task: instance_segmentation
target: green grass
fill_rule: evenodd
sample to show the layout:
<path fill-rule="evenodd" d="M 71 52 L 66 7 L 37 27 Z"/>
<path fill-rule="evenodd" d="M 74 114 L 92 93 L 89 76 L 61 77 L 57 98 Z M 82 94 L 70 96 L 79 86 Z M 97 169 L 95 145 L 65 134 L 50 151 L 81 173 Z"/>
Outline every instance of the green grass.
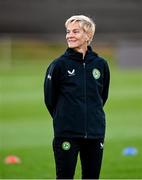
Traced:
<path fill-rule="evenodd" d="M 106 107 L 107 117 L 107 125 L 106 142 L 106 146 L 105 150 L 101 176 L 103 178 L 129 178 L 127 179 L 136 178 L 142 178 L 141 170 L 142 154 L 142 150 L 141 141 L 142 133 L 141 129 L 142 123 L 142 110 L 141 112 L 142 106 L 142 73 L 140 70 L 136 71 L 132 70 L 112 70 L 111 77 L 110 97 L 108 103 Z M 122 155 L 122 150 L 126 147 L 130 146 L 138 148 L 138 156 L 133 156 L 127 157 Z"/>
<path fill-rule="evenodd" d="M 0 178 L 6 179 L 10 178 L 21 179 L 39 179 L 46 178 L 48 179 L 55 178 L 55 168 L 52 147 L 52 140 L 53 136 L 52 121 L 45 107 L 43 99 L 43 82 L 46 69 L 48 63 L 45 60 L 40 62 L 36 61 L 35 63 L 26 61 L 26 63 L 22 62 L 9 66 L 5 65 L 0 68 L 0 145 Z M 142 160 L 142 150 L 141 141 L 142 133 L 141 129 L 142 125 L 142 72 L 139 70 L 126 70 L 111 68 L 111 81 L 109 101 L 107 103 L 105 108 L 107 119 L 107 128 L 103 162 L 102 166 L 101 175 L 101 179 L 114 179 L 125 178 L 129 179 L 136 178 L 142 178 L 142 168 L 141 164 Z M 23 163 L 15 165 L 8 165 L 4 164 L 5 157 L 12 154 L 19 156 L 22 162 Z M 135 156 L 123 156 L 122 152 L 124 148 L 131 146 L 138 148 L 138 154 Z M 75 177 L 80 179 L 80 164 L 78 163 Z"/>

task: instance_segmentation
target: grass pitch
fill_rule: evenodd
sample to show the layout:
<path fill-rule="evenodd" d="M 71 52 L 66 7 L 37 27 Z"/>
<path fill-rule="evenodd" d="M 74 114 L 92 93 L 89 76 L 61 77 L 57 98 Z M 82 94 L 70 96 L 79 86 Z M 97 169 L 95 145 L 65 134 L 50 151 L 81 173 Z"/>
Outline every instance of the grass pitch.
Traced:
<path fill-rule="evenodd" d="M 48 61 L 34 62 L 27 62 L 14 64 L 7 66 L 0 67 L 0 148 L 0 178 L 5 179 L 11 178 L 16 179 L 50 179 L 55 178 L 55 168 L 52 147 L 52 140 L 53 136 L 52 121 L 45 107 L 43 99 L 43 85 L 45 72 L 48 65 Z M 104 155 L 101 173 L 101 179 L 114 179 L 125 178 L 129 179 L 136 178 L 142 178 L 142 168 L 141 164 L 142 160 L 142 147 L 141 145 L 142 133 L 141 129 L 142 125 L 142 74 L 141 70 L 126 70 L 111 68 L 111 82 L 109 100 L 106 105 L 105 108 L 107 120 L 107 127 L 105 144 Z M 4 164 L 4 159 L 9 155 L 15 155 L 21 158 L 21 164 L 16 164 L 10 165 Z M 125 147 L 136 147 L 139 153 L 135 156 L 125 156 L 121 153 Z M 78 161 L 75 178 L 80 178 L 80 164 Z"/>

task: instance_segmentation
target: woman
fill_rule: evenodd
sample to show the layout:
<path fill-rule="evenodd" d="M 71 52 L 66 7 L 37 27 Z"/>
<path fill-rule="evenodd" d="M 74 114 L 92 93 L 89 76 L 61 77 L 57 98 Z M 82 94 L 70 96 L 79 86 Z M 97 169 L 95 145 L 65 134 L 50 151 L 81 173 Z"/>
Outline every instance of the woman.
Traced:
<path fill-rule="evenodd" d="M 78 153 L 80 156 L 82 171 L 82 179 L 98 179 L 99 177 L 101 166 L 103 151 L 103 146 L 105 134 L 105 114 L 103 110 L 103 107 L 108 97 L 110 74 L 108 65 L 106 61 L 95 53 L 90 46 L 92 40 L 95 32 L 95 23 L 89 17 L 82 15 L 71 16 L 65 23 L 66 31 L 66 38 L 68 47 L 65 53 L 52 62 L 48 68 L 45 79 L 44 88 L 45 103 L 53 119 L 54 134 L 53 147 L 56 166 L 56 175 L 57 179 L 73 179 L 75 171 Z"/>

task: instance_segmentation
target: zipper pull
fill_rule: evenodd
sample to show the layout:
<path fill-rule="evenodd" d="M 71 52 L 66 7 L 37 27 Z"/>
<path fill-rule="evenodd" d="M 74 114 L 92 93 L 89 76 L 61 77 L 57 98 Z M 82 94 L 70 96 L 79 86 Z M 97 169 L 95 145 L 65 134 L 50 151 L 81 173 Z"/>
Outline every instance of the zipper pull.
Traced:
<path fill-rule="evenodd" d="M 84 61 L 83 65 L 84 69 L 86 65 Z"/>

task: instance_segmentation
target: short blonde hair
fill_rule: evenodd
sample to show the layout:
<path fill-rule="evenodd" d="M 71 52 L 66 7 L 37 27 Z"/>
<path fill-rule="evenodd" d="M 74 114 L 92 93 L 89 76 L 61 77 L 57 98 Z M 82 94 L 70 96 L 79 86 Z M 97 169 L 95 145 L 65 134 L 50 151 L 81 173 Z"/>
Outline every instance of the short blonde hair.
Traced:
<path fill-rule="evenodd" d="M 86 16 L 82 15 L 75 15 L 73 16 L 72 16 L 68 19 L 67 19 L 65 23 L 65 27 L 67 28 L 68 24 L 74 22 L 79 22 L 81 29 L 82 27 L 84 31 L 89 34 L 89 39 L 88 44 L 90 44 L 92 40 L 95 33 L 95 27 L 96 25 L 94 21 L 90 18 Z"/>

